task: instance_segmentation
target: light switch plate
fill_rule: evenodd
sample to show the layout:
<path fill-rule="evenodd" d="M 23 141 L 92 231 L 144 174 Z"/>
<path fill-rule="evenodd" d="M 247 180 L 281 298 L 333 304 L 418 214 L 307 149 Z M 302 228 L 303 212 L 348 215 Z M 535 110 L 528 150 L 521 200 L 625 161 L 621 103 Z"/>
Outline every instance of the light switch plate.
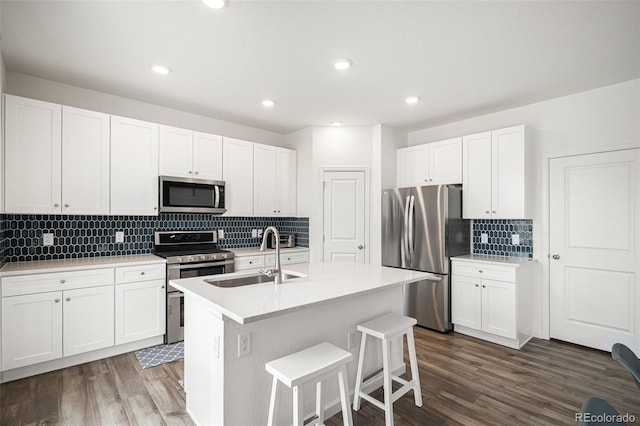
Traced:
<path fill-rule="evenodd" d="M 218 239 L 223 239 L 225 238 L 224 234 L 224 230 L 223 229 L 219 229 L 218 232 Z"/>
<path fill-rule="evenodd" d="M 512 242 L 512 245 L 519 245 L 520 243 L 520 241 L 519 234 L 512 234 L 511 238 Z"/>
<path fill-rule="evenodd" d="M 54 234 L 52 233 L 43 233 L 43 246 L 53 246 L 54 244 Z"/>
<path fill-rule="evenodd" d="M 124 243 L 124 232 L 122 231 L 116 231 L 115 236 L 115 242 L 118 243 Z"/>
<path fill-rule="evenodd" d="M 484 233 L 482 233 L 481 236 L 481 243 L 488 243 L 488 234 Z"/>
<path fill-rule="evenodd" d="M 258 234 L 257 229 L 252 229 L 252 238 L 257 238 L 258 236 Z"/>

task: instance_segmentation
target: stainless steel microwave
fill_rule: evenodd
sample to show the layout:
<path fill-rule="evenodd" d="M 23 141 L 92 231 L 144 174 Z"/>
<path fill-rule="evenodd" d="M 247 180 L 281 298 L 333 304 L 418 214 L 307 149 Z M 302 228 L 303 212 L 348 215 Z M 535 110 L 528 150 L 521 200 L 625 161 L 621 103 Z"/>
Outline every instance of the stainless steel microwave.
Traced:
<path fill-rule="evenodd" d="M 177 212 L 190 213 L 198 213 L 221 214 L 225 212 L 225 183 L 222 181 L 166 176 L 159 176 L 159 211 L 162 213 L 173 213 Z"/>

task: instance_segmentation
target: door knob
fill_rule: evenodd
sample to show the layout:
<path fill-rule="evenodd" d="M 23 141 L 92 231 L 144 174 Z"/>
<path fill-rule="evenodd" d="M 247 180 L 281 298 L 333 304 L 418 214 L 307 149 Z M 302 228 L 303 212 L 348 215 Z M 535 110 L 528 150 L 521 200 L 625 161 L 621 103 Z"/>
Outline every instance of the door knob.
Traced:
<path fill-rule="evenodd" d="M 556 260 L 560 259 L 560 255 L 556 254 L 551 257 L 555 260 Z"/>
<path fill-rule="evenodd" d="M 359 244 L 357 248 L 359 249 L 363 249 L 364 247 L 364 245 L 360 244 Z"/>

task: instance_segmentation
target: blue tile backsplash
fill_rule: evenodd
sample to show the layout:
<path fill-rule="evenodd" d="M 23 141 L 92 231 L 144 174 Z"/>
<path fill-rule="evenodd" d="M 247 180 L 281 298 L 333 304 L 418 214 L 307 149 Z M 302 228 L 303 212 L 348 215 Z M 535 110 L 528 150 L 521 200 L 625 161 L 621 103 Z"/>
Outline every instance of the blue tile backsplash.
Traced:
<path fill-rule="evenodd" d="M 75 215 L 0 215 L 0 263 L 9 262 L 102 256 L 153 253 L 153 245 L 154 231 L 173 230 L 189 230 L 224 229 L 225 238 L 218 241 L 219 247 L 228 249 L 233 248 L 259 246 L 261 239 L 251 237 L 251 229 L 263 229 L 271 225 L 276 226 L 281 232 L 295 233 L 297 246 L 309 247 L 309 219 L 288 217 L 273 218 L 265 217 L 230 217 L 201 214 L 179 214 L 175 213 L 156 216 L 97 216 Z M 42 233 L 54 233 L 54 246 L 43 246 Z M 125 243 L 115 243 L 115 231 L 125 231 Z"/>
<path fill-rule="evenodd" d="M 533 256 L 533 220 L 473 220 L 472 250 L 474 254 L 478 254 L 532 258 Z M 518 234 L 520 239 L 520 245 L 515 245 L 511 244 L 511 238 L 513 234 Z M 481 233 L 486 233 L 488 237 L 488 243 L 481 243 Z"/>

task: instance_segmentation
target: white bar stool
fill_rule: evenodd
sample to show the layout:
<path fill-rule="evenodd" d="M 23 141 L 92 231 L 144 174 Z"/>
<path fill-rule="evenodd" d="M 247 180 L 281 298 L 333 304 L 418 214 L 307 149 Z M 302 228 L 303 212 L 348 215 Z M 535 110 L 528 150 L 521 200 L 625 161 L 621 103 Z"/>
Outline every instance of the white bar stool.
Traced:
<path fill-rule="evenodd" d="M 391 313 L 357 326 L 357 330 L 363 333 L 362 334 L 354 397 L 353 410 L 358 411 L 360 407 L 360 398 L 366 399 L 377 407 L 385 411 L 385 426 L 393 426 L 393 403 L 409 391 L 414 390 L 415 406 L 422 407 L 422 398 L 413 331 L 413 326 L 417 323 L 416 319 L 397 314 Z M 407 381 L 391 373 L 390 356 L 390 344 L 393 339 L 406 334 L 411 368 L 411 380 Z M 383 360 L 383 366 L 382 370 L 362 383 L 364 354 L 367 336 L 381 339 Z M 383 403 L 361 390 L 379 379 L 383 375 L 384 403 Z M 392 379 L 403 385 L 397 392 L 392 392 Z"/>
<path fill-rule="evenodd" d="M 340 391 L 343 419 L 344 425 L 352 426 L 353 422 L 349 398 L 346 365 L 354 358 L 351 353 L 327 342 L 317 345 L 278 359 L 265 363 L 266 370 L 273 375 L 268 422 L 268 426 L 274 426 L 278 416 L 279 396 L 277 390 L 279 381 L 293 389 L 293 425 L 300 426 L 304 424 L 303 402 L 301 385 L 312 381 L 316 382 L 316 415 L 313 419 L 315 424 L 324 425 L 324 402 L 322 390 L 322 381 L 337 373 Z"/>

